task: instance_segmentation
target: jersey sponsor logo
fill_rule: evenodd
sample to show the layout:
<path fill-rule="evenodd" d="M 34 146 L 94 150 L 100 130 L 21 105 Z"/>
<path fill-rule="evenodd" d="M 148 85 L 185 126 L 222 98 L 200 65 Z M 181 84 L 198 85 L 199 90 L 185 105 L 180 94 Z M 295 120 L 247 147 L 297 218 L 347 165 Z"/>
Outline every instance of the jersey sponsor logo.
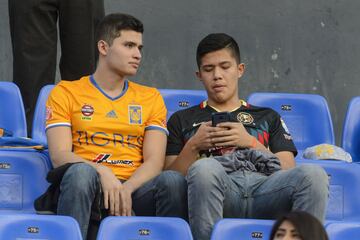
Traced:
<path fill-rule="evenodd" d="M 254 122 L 254 118 L 248 113 L 244 112 L 240 112 L 239 114 L 238 112 L 237 119 L 238 121 L 244 124 L 252 124 Z"/>
<path fill-rule="evenodd" d="M 113 110 L 112 110 L 106 114 L 106 118 L 118 118 L 118 117 L 115 111 Z"/>
<path fill-rule="evenodd" d="M 143 136 L 129 135 L 125 135 L 118 133 L 109 133 L 101 132 L 89 133 L 86 131 L 82 131 L 78 130 L 77 132 L 76 130 L 77 137 L 77 141 L 80 146 L 83 144 L 89 145 L 102 146 L 107 146 L 110 144 L 116 147 L 117 146 L 125 147 L 130 148 L 141 148 L 143 144 Z"/>
<path fill-rule="evenodd" d="M 52 118 L 52 108 L 50 106 L 46 106 L 46 120 L 51 120 Z"/>
<path fill-rule="evenodd" d="M 129 124 L 142 124 L 142 107 L 139 105 L 129 105 L 128 108 L 129 120 Z"/>
<path fill-rule="evenodd" d="M 197 123 L 193 123 L 193 125 L 191 126 L 196 127 L 202 124 L 204 122 L 201 122 Z"/>
<path fill-rule="evenodd" d="M 92 116 L 94 112 L 94 108 L 90 105 L 88 104 L 84 104 L 81 109 L 82 116 L 81 119 L 84 120 L 92 120 Z"/>
<path fill-rule="evenodd" d="M 291 134 L 290 133 L 283 119 L 281 118 L 280 117 L 281 124 L 287 134 Z"/>
<path fill-rule="evenodd" d="M 113 155 L 111 154 L 105 153 L 101 153 L 97 155 L 95 159 L 92 160 L 93 162 L 98 163 L 118 164 L 129 165 L 129 166 L 133 166 L 133 161 L 129 160 L 112 160 L 108 159 Z"/>

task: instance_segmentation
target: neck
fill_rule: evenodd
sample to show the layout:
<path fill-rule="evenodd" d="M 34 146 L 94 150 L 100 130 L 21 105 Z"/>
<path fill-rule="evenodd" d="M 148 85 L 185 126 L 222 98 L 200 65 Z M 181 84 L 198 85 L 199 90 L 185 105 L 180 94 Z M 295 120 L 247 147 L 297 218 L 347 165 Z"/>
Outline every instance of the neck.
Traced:
<path fill-rule="evenodd" d="M 230 112 L 235 110 L 242 106 L 239 98 L 233 99 L 229 101 L 223 102 L 217 102 L 213 100 L 209 99 L 208 100 L 208 105 L 214 108 L 219 111 L 223 112 L 224 111 L 228 111 Z"/>
<path fill-rule="evenodd" d="M 107 94 L 112 97 L 116 97 L 117 96 L 123 91 L 125 80 L 125 76 L 120 76 L 111 71 L 105 69 L 100 66 L 99 66 L 93 75 L 94 78 L 99 87 Z"/>

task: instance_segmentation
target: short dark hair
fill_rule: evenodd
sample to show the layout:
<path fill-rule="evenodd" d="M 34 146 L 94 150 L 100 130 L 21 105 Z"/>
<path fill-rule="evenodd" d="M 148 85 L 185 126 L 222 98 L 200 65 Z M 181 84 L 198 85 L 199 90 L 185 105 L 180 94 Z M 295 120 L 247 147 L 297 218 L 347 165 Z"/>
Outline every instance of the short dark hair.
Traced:
<path fill-rule="evenodd" d="M 121 13 L 115 13 L 107 15 L 103 18 L 99 25 L 97 29 L 96 38 L 97 42 L 101 40 L 103 40 L 109 44 L 110 45 L 112 45 L 114 39 L 120 36 L 122 30 L 132 30 L 141 33 L 143 33 L 144 30 L 142 22 L 136 18 L 130 15 Z"/>
<path fill-rule="evenodd" d="M 197 50 L 196 58 L 198 67 L 200 68 L 201 62 L 202 57 L 207 54 L 211 52 L 217 51 L 225 48 L 230 50 L 231 53 L 235 59 L 238 64 L 240 64 L 240 50 L 236 41 L 230 36 L 224 33 L 212 33 L 203 38 L 198 45 Z"/>
<path fill-rule="evenodd" d="M 329 240 L 328 236 L 323 226 L 319 220 L 310 214 L 306 212 L 302 211 L 294 211 L 283 215 L 278 218 L 274 224 L 270 236 L 270 240 L 273 240 L 278 229 L 283 222 L 287 220 L 293 224 L 300 236 L 302 240 Z"/>

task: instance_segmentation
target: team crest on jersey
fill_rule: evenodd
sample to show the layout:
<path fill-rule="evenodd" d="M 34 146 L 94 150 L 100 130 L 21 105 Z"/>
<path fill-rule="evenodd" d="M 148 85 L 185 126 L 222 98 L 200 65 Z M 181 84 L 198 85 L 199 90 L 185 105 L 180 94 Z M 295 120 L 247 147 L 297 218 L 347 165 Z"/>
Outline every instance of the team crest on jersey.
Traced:
<path fill-rule="evenodd" d="M 142 107 L 139 105 L 130 105 L 128 106 L 129 124 L 142 124 Z"/>
<path fill-rule="evenodd" d="M 251 115 L 248 113 L 244 112 L 240 112 L 237 116 L 237 120 L 242 123 L 245 124 L 249 124 L 253 123 L 254 119 L 253 119 L 252 115 Z"/>
<path fill-rule="evenodd" d="M 92 120 L 92 116 L 94 112 L 94 108 L 90 105 L 88 104 L 84 104 L 81 109 L 82 116 L 81 117 L 82 120 Z"/>
<path fill-rule="evenodd" d="M 46 120 L 51 120 L 52 118 L 52 108 L 49 106 L 47 106 L 46 109 Z"/>

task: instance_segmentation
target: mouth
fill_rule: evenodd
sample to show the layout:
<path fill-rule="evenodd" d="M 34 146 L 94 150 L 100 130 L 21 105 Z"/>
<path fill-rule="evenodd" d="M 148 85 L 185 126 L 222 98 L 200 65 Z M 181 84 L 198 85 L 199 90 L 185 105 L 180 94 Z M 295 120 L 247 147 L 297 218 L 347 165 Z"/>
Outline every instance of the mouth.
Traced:
<path fill-rule="evenodd" d="M 213 85 L 213 90 L 216 92 L 220 92 L 224 90 L 225 88 L 225 86 L 223 85 L 215 85 L 214 87 Z"/>
<path fill-rule="evenodd" d="M 137 69 L 139 68 L 139 63 L 133 62 L 128 63 L 134 68 Z"/>

